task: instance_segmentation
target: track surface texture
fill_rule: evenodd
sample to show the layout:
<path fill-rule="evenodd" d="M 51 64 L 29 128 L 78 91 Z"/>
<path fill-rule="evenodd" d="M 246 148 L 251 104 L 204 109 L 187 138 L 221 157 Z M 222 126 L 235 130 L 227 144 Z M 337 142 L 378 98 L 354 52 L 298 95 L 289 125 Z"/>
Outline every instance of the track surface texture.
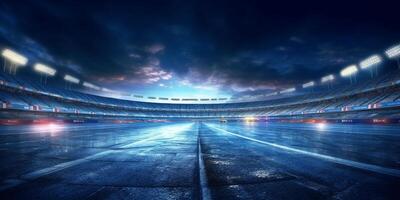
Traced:
<path fill-rule="evenodd" d="M 189 122 L 185 123 L 91 124 L 72 125 L 56 124 L 21 126 L 0 126 L 0 199 L 241 199 L 399 199 L 400 193 L 400 126 L 392 126 L 321 124 L 250 123 L 230 122 L 223 124 L 207 122 Z"/>

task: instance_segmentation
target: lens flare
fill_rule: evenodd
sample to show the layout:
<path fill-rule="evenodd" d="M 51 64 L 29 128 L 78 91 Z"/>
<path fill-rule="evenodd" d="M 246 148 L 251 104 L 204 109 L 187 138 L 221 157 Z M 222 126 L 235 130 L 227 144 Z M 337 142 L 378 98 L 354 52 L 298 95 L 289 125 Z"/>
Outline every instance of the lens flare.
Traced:
<path fill-rule="evenodd" d="M 32 126 L 33 131 L 42 134 L 50 134 L 50 136 L 56 136 L 65 129 L 63 125 L 59 123 L 49 122 L 50 123 L 37 124 Z"/>
<path fill-rule="evenodd" d="M 322 123 L 317 123 L 316 126 L 317 129 L 320 130 L 325 130 L 327 125 L 325 124 L 327 123 L 320 122 Z"/>

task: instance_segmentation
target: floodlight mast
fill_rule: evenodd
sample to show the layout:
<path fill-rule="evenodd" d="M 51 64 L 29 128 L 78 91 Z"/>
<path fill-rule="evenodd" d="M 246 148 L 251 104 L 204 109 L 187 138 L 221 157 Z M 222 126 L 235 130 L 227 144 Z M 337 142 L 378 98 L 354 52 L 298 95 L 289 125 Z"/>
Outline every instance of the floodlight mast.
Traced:
<path fill-rule="evenodd" d="M 400 70 L 400 45 L 396 45 L 396 46 L 391 47 L 385 51 L 386 56 L 390 59 L 395 59 L 397 62 L 398 67 Z"/>
<path fill-rule="evenodd" d="M 321 78 L 321 82 L 323 83 L 328 82 L 330 82 L 334 80 L 334 75 L 330 74 L 332 75 L 328 75 Z"/>
<path fill-rule="evenodd" d="M 292 87 L 294 88 L 290 88 L 280 91 L 281 94 L 290 93 L 296 91 L 296 88 Z"/>
<path fill-rule="evenodd" d="M 5 60 L 3 67 L 3 71 L 5 72 L 7 67 L 8 69 L 9 67 L 9 73 L 15 75 L 18 67 L 24 66 L 27 64 L 28 60 L 26 57 L 16 52 L 9 49 L 4 49 L 1 54 L 4 58 Z"/>
<path fill-rule="evenodd" d="M 309 81 L 311 82 L 305 83 L 301 86 L 304 88 L 308 88 L 311 87 L 315 85 L 315 82 L 313 81 Z"/>
<path fill-rule="evenodd" d="M 314 87 L 315 86 L 315 82 L 313 81 L 309 81 L 311 82 L 304 83 L 302 86 L 303 89 L 310 88 L 311 88 L 311 91 L 314 92 L 313 86 Z"/>
<path fill-rule="evenodd" d="M 321 78 L 321 83 L 328 83 L 328 87 L 331 88 L 331 84 L 332 82 L 335 78 L 336 77 L 332 74 L 328 75 L 327 75 Z"/>
<path fill-rule="evenodd" d="M 107 88 L 103 88 L 105 87 L 101 88 L 101 91 L 111 93 L 116 93 L 114 91 Z"/>
<path fill-rule="evenodd" d="M 274 93 L 265 94 L 264 96 L 266 97 L 276 95 L 279 93 L 277 92 L 272 92 Z M 231 99 L 232 99 L 232 98 L 231 97 Z"/>
<path fill-rule="evenodd" d="M 350 77 L 351 85 L 353 82 L 353 75 L 356 82 L 356 77 L 354 76 L 358 71 L 358 69 L 356 65 L 351 65 L 341 70 L 340 73 L 341 76 L 347 78 L 345 77 Z"/>
<path fill-rule="evenodd" d="M 363 69 L 367 69 L 377 65 L 378 64 L 382 62 L 382 58 L 378 55 L 373 55 L 360 62 L 360 68 Z"/>
<path fill-rule="evenodd" d="M 400 45 L 395 45 L 397 46 L 394 46 L 390 48 L 385 51 L 386 56 L 391 59 L 398 58 L 400 57 Z"/>
<path fill-rule="evenodd" d="M 57 70 L 46 65 L 40 63 L 36 63 L 34 66 L 34 70 L 40 74 L 41 74 L 41 82 L 44 81 L 44 84 L 47 84 L 47 77 L 49 76 L 53 76 L 55 75 Z M 44 76 L 44 80 L 42 80 L 43 78 L 43 74 Z"/>
<path fill-rule="evenodd" d="M 373 71 L 372 67 L 374 67 L 376 75 L 378 72 L 377 65 L 381 63 L 382 61 L 382 57 L 378 55 L 373 55 L 369 57 L 362 61 L 361 61 L 359 65 L 362 70 L 369 69 L 371 73 L 371 77 L 373 77 Z"/>
<path fill-rule="evenodd" d="M 80 80 L 77 78 L 67 74 L 64 76 L 64 80 L 71 83 L 78 84 L 79 84 Z"/>
<path fill-rule="evenodd" d="M 100 87 L 97 86 L 91 83 L 87 82 L 83 82 L 83 86 L 96 90 L 100 90 Z"/>
<path fill-rule="evenodd" d="M 66 87 L 67 89 L 71 89 L 71 85 L 74 84 L 79 84 L 80 82 L 81 81 L 77 78 L 73 76 L 66 74 L 64 77 L 65 82 L 66 80 L 65 84 L 66 82 Z"/>

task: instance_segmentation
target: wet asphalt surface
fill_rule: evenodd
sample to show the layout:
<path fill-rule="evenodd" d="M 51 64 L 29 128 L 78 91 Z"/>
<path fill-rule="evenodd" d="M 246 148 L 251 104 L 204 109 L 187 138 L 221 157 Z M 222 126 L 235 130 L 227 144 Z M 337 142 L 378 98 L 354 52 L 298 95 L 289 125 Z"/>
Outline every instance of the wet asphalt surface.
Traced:
<path fill-rule="evenodd" d="M 54 124 L 23 126 L 0 126 L 0 199 L 397 199 L 400 194 L 400 126 L 390 126 L 321 124 L 248 123 L 230 122 L 223 124 L 206 122 L 189 122 L 185 123 L 93 124 L 72 125 Z"/>

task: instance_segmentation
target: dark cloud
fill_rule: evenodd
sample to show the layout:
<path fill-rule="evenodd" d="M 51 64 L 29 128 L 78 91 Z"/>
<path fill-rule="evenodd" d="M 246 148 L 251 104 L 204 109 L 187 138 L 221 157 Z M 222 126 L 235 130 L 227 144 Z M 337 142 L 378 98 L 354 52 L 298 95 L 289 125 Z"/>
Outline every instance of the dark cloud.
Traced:
<path fill-rule="evenodd" d="M 400 31 L 400 25 L 397 21 L 397 9 L 385 3 L 376 4 L 360 2 L 308 3 L 273 3 L 265 1 L 145 1 L 34 1 L 6 1 L 0 2 L 0 42 L 21 49 L 33 57 L 46 60 L 68 71 L 72 71 L 90 79 L 112 85 L 147 84 L 176 77 L 191 84 L 206 84 L 234 91 L 251 89 L 282 88 L 316 78 L 339 70 L 343 67 L 398 42 Z"/>

